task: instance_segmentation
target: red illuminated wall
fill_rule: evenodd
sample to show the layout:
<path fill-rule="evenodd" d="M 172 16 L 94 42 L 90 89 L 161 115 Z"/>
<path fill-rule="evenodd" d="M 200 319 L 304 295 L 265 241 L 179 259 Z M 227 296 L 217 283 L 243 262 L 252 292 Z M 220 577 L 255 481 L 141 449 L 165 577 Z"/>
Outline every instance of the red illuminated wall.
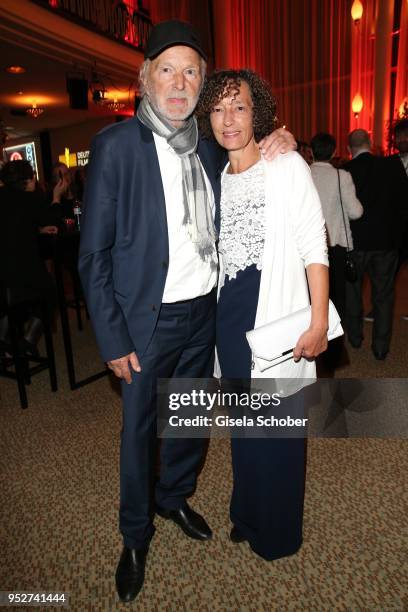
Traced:
<path fill-rule="evenodd" d="M 209 68 L 250 67 L 262 74 L 271 84 L 278 101 L 278 117 L 299 139 L 308 140 L 317 130 L 327 130 L 336 136 L 339 153 L 346 155 L 346 139 L 348 132 L 356 127 L 367 129 L 372 135 L 377 148 L 385 148 L 388 118 L 396 116 L 396 111 L 408 94 L 408 0 L 362 0 L 364 14 L 358 25 L 354 25 L 350 13 L 353 0 L 210 0 L 206 2 L 194 0 L 145 0 L 144 5 L 148 7 L 154 23 L 171 18 L 180 18 L 191 22 L 200 30 L 209 50 L 213 49 L 213 62 Z M 398 60 L 394 70 L 391 65 L 391 50 L 394 8 L 401 2 Z M 363 99 L 363 109 L 356 120 L 351 108 L 352 99 L 358 91 Z M 393 69 L 397 76 L 392 95 L 390 82 Z M 396 101 L 391 109 L 393 96 Z"/>
<path fill-rule="evenodd" d="M 318 131 L 328 131 L 334 134 L 338 142 L 338 148 L 345 154 L 345 137 L 349 128 L 349 115 L 351 44 L 350 0 L 276 0 L 269 2 L 262 0 L 225 0 L 221 3 L 213 2 L 217 9 L 215 20 L 215 53 L 217 66 L 248 66 L 260 72 L 271 84 L 278 101 L 278 115 L 282 124 L 286 125 L 299 139 L 308 140 Z"/>

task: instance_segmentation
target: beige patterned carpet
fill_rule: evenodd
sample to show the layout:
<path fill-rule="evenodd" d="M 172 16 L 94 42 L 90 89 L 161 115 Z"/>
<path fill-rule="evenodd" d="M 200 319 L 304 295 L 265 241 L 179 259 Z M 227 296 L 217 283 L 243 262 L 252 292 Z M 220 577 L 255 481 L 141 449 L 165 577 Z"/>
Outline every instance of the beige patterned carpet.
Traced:
<path fill-rule="evenodd" d="M 0 590 L 68 591 L 71 611 L 93 611 L 126 610 L 172 612 L 332 611 L 375 612 L 408 610 L 407 484 L 408 462 L 406 440 L 310 439 L 304 526 L 304 545 L 297 555 L 270 563 L 255 557 L 246 544 L 234 545 L 229 541 L 228 503 L 232 483 L 228 440 L 213 439 L 192 505 L 206 516 L 215 533 L 212 542 L 201 543 L 189 540 L 173 525 L 157 517 L 157 530 L 149 552 L 144 590 L 134 604 L 122 605 L 116 599 L 113 576 L 122 545 L 117 529 L 120 399 L 114 384 L 107 378 L 74 392 L 69 392 L 59 332 L 56 338 L 60 390 L 53 395 L 49 390 L 46 372 L 35 376 L 29 390 L 29 409 L 20 410 L 15 383 L 1 379 L 0 435 L 1 489 L 0 521 Z M 384 363 L 375 362 L 369 349 L 369 337 L 359 351 L 348 349 L 350 362 L 337 375 L 352 377 L 407 377 L 408 323 L 398 316 L 408 310 L 406 273 L 400 279 L 392 351 Z M 72 324 L 77 367 L 82 377 L 100 367 L 89 324 L 84 332 L 78 332 Z"/>

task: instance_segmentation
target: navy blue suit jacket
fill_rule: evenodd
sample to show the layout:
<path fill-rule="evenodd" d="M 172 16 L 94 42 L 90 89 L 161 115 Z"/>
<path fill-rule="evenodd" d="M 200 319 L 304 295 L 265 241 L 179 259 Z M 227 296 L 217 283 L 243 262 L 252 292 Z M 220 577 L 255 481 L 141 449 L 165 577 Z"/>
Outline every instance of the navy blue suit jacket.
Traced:
<path fill-rule="evenodd" d="M 162 299 L 169 261 L 168 234 L 165 201 L 158 159 L 152 132 L 135 117 L 127 121 L 109 126 L 97 134 L 92 143 L 84 201 L 79 260 L 79 270 L 88 307 L 102 357 L 106 361 L 121 357 L 135 350 L 139 357 L 144 353 L 155 329 Z M 200 139 L 198 154 L 213 188 L 216 206 L 216 224 L 219 225 L 220 175 L 225 154 L 213 143 Z"/>

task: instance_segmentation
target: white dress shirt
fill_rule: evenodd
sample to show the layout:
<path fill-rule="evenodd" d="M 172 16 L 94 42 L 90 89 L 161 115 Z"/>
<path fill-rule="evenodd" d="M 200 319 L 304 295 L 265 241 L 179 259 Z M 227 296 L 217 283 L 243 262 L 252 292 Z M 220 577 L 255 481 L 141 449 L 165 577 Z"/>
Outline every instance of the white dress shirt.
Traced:
<path fill-rule="evenodd" d="M 183 200 L 182 179 L 182 165 L 179 157 L 165 139 L 153 133 L 160 168 L 165 200 L 168 230 L 169 250 L 169 264 L 162 302 L 169 303 L 191 299 L 207 294 L 213 289 L 217 281 L 217 256 L 214 248 L 213 263 L 212 267 L 210 260 L 203 261 L 190 237 L 186 226 L 183 222 L 185 212 Z M 215 207 L 213 191 L 207 176 L 203 168 L 208 196 L 210 200 L 213 216 L 215 213 Z"/>

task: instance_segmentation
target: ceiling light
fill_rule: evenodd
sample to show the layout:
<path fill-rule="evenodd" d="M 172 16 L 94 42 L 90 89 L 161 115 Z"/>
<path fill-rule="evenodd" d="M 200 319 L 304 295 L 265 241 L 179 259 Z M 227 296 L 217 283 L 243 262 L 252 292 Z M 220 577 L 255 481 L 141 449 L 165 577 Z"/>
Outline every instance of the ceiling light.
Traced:
<path fill-rule="evenodd" d="M 106 91 L 105 89 L 96 89 L 92 90 L 92 99 L 95 104 L 97 104 L 103 100 L 105 99 L 105 95 Z"/>
<path fill-rule="evenodd" d="M 105 95 L 107 92 L 105 85 L 101 78 L 97 75 L 96 69 L 91 71 L 91 78 L 89 86 L 91 92 L 93 103 L 97 104 L 104 100 L 105 100 Z"/>
<path fill-rule="evenodd" d="M 32 106 L 26 109 L 26 113 L 33 118 L 38 118 L 44 112 L 44 108 L 40 107 L 39 106 L 38 108 L 36 103 L 33 103 Z"/>
<path fill-rule="evenodd" d="M 125 108 L 125 104 L 122 102 L 118 102 L 118 100 L 116 98 L 112 101 L 108 102 L 108 104 L 106 105 L 109 110 L 116 112 Z"/>
<path fill-rule="evenodd" d="M 22 74 L 26 72 L 26 70 L 24 67 L 16 65 L 13 65 L 6 68 L 6 71 L 11 74 Z"/>

